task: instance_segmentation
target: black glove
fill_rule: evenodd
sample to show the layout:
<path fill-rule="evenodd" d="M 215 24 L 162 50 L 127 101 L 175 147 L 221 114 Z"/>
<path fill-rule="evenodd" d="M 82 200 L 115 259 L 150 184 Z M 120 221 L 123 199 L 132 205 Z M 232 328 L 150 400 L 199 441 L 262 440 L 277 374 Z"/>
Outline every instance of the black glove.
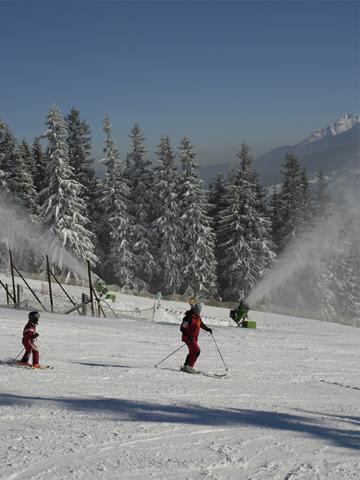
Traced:
<path fill-rule="evenodd" d="M 212 336 L 213 332 L 211 328 L 208 328 L 208 331 Z"/>
<path fill-rule="evenodd" d="M 36 333 L 34 334 L 33 334 L 32 338 L 34 339 L 38 337 L 39 335 L 40 334 Z"/>
<path fill-rule="evenodd" d="M 192 336 L 189 336 L 188 339 L 189 342 L 192 342 L 194 340 Z"/>

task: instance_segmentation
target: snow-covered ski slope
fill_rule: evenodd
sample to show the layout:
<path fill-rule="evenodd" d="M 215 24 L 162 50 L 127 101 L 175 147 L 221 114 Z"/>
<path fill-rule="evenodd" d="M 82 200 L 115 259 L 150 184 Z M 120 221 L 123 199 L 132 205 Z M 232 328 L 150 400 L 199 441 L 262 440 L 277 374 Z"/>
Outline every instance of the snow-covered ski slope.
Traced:
<path fill-rule="evenodd" d="M 183 373 L 178 370 L 185 357 L 185 347 L 155 369 L 154 365 L 181 345 L 179 327 L 180 319 L 158 311 L 155 323 L 150 320 L 93 318 L 43 313 L 38 328 L 41 363 L 55 366 L 53 370 L 27 370 L 0 364 L 0 476 L 1 480 L 150 479 L 183 480 L 266 479 L 359 479 L 360 465 L 360 329 L 336 324 L 255 312 L 251 316 L 257 322 L 257 330 L 239 329 L 228 323 L 228 310 L 205 307 L 205 313 L 211 317 L 215 338 L 230 369 L 230 379 L 220 379 Z M 15 357 L 21 348 L 21 333 L 28 313 L 0 307 L 0 359 Z M 200 332 L 201 355 L 196 366 L 206 371 L 223 372 L 223 365 L 210 335 Z M 141 307 L 151 305 L 152 300 L 132 297 L 132 303 Z M 165 306 L 184 311 L 187 305 L 163 302 Z"/>

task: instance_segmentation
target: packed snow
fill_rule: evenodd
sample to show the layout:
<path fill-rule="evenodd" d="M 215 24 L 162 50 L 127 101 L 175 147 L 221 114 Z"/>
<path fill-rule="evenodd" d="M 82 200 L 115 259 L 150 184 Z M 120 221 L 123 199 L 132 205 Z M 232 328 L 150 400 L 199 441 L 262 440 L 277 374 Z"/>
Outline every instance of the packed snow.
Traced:
<path fill-rule="evenodd" d="M 249 316 L 257 322 L 257 330 L 237 328 L 229 318 L 229 309 L 204 306 L 204 321 L 214 328 L 214 336 L 230 374 L 223 378 L 188 374 L 178 371 L 186 356 L 186 346 L 155 368 L 154 365 L 182 345 L 179 330 L 182 315 L 188 307 L 185 303 L 163 301 L 154 318 L 98 318 L 42 313 L 38 328 L 41 364 L 54 366 L 52 370 L 31 370 L 0 363 L 1 392 L 0 401 L 0 476 L 1 480 L 142 479 L 224 480 L 229 479 L 356 479 L 360 470 L 360 394 L 359 371 L 360 329 L 337 324 L 251 311 Z M 27 311 L 0 308 L 1 360 L 13 359 L 21 349 L 21 334 L 27 318 Z M 205 372 L 224 373 L 225 368 L 212 337 L 202 330 L 199 340 L 202 351 L 196 366 Z M 118 301 L 131 310 L 135 305 L 141 310 L 154 305 L 153 299 L 120 295 Z"/>

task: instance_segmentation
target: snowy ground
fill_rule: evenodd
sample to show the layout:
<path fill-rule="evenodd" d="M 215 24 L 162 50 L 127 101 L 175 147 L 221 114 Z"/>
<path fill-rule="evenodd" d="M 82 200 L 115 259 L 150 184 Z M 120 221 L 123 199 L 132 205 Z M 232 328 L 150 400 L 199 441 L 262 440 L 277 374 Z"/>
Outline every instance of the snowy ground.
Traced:
<path fill-rule="evenodd" d="M 0 476 L 2 480 L 141 479 L 222 479 L 359 479 L 360 463 L 360 385 L 359 375 L 360 329 L 310 320 L 254 312 L 251 317 L 259 323 L 256 330 L 240 329 L 229 325 L 227 309 L 205 308 L 216 339 L 230 370 L 230 379 L 221 379 L 187 374 L 177 371 L 186 354 L 185 347 L 157 368 L 153 365 L 181 345 L 179 327 L 171 314 L 157 312 L 156 323 L 146 320 L 89 318 L 43 313 L 38 330 L 42 364 L 53 364 L 54 370 L 32 371 L 0 364 Z M 21 335 L 27 312 L 0 308 L 0 359 L 14 357 L 21 349 Z M 223 365 L 211 337 L 203 331 L 200 336 L 202 352 L 197 365 L 200 369 L 222 373 Z M 153 304 L 151 300 L 132 297 L 132 302 L 140 307 Z M 164 303 L 183 312 L 186 304 Z"/>

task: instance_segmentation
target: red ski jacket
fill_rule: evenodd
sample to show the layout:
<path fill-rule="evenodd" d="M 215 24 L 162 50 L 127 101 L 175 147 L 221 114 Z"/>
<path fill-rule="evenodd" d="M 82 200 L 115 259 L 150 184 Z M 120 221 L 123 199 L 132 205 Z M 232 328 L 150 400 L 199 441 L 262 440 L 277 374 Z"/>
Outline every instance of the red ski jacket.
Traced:
<path fill-rule="evenodd" d="M 200 329 L 200 328 L 206 331 L 211 331 L 203 322 L 199 315 L 190 310 L 186 312 L 186 313 L 183 319 L 180 329 L 182 333 L 182 341 L 187 342 L 192 339 L 197 341 Z"/>
<path fill-rule="evenodd" d="M 34 336 L 36 333 L 36 325 L 35 325 L 30 322 L 28 322 L 25 326 L 23 332 L 23 337 L 22 342 L 25 347 L 28 348 L 28 347 L 36 349 L 36 346 L 34 342 Z"/>

